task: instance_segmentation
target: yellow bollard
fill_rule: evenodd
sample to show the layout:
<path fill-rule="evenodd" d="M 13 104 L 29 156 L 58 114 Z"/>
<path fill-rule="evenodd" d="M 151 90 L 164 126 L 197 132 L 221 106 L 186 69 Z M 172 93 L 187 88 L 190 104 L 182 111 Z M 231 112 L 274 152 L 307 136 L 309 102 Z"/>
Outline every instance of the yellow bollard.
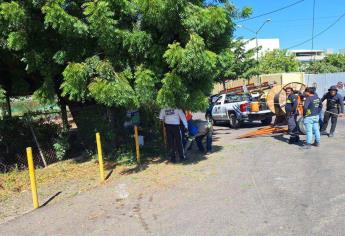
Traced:
<path fill-rule="evenodd" d="M 32 195 L 33 205 L 36 210 L 39 206 L 36 183 L 35 172 L 32 153 L 32 148 L 30 147 L 29 146 L 26 150 L 27 154 L 27 158 L 28 162 L 29 173 L 31 185 Z"/>
<path fill-rule="evenodd" d="M 140 149 L 139 142 L 138 131 L 138 127 L 136 126 L 134 126 L 135 143 L 136 147 L 136 154 L 137 162 L 140 166 L 141 161 L 140 160 Z"/>
<path fill-rule="evenodd" d="M 167 146 L 167 137 L 166 128 L 164 123 L 162 123 L 163 125 L 163 137 L 165 146 Z"/>
<path fill-rule="evenodd" d="M 98 152 L 99 167 L 100 175 L 101 182 L 104 182 L 105 181 L 104 170 L 104 165 L 103 160 L 102 149 L 101 142 L 100 133 L 96 133 L 97 152 Z"/>

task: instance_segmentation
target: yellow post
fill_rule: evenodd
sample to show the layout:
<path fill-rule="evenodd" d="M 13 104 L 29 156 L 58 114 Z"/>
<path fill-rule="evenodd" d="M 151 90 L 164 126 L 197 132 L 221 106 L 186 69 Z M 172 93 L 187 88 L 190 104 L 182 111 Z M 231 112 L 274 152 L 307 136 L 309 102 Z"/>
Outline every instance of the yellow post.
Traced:
<path fill-rule="evenodd" d="M 138 127 L 136 126 L 134 126 L 135 143 L 136 147 L 136 153 L 137 163 L 140 164 L 140 153 L 139 140 L 138 131 Z"/>
<path fill-rule="evenodd" d="M 104 182 L 105 178 L 104 171 L 104 164 L 103 159 L 102 150 L 100 134 L 99 132 L 97 133 L 96 134 L 96 138 L 97 148 L 98 156 L 99 166 L 100 176 L 101 182 Z"/>
<path fill-rule="evenodd" d="M 32 195 L 33 205 L 36 210 L 39 206 L 36 183 L 35 172 L 33 159 L 32 152 L 32 148 L 30 147 L 29 146 L 26 150 L 27 154 L 27 158 L 28 162 L 29 173 L 31 185 Z"/>
<path fill-rule="evenodd" d="M 163 131 L 163 137 L 165 146 L 167 146 L 167 137 L 166 128 L 164 122 L 162 123 Z"/>

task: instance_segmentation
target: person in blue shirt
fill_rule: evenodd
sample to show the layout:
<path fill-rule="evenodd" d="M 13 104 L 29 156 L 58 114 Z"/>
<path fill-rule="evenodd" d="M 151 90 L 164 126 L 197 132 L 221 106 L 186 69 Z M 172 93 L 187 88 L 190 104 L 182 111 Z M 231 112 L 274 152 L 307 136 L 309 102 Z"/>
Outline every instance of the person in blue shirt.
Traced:
<path fill-rule="evenodd" d="M 344 112 L 344 104 L 343 97 L 339 94 L 336 86 L 331 86 L 327 93 L 322 97 L 321 102 L 325 101 L 326 100 L 327 101 L 326 110 L 324 116 L 323 124 L 321 130 L 321 134 L 326 135 L 330 136 L 328 137 L 333 137 L 336 128 L 338 116 L 342 116 Z M 331 127 L 329 135 L 326 131 L 328 124 L 330 119 L 331 119 Z"/>
<path fill-rule="evenodd" d="M 211 153 L 212 151 L 212 138 L 213 128 L 211 123 L 207 121 L 198 120 L 194 120 L 190 119 L 188 122 L 189 137 L 187 143 L 186 141 L 185 150 L 191 150 L 193 142 L 195 141 L 198 147 L 199 151 L 205 154 Z M 203 140 L 206 136 L 206 152 L 203 144 Z"/>
<path fill-rule="evenodd" d="M 298 143 L 300 139 L 299 138 L 299 130 L 297 124 L 297 118 L 298 114 L 297 110 L 298 102 L 298 98 L 293 92 L 293 88 L 289 87 L 285 89 L 286 95 L 287 96 L 285 108 L 286 113 L 286 117 L 288 124 L 288 131 L 290 135 L 289 144 Z"/>
<path fill-rule="evenodd" d="M 322 108 L 322 104 L 320 98 L 315 93 L 315 89 L 310 87 L 308 87 L 305 91 L 305 95 L 306 99 L 305 100 L 303 109 L 304 111 L 304 118 L 303 122 L 305 126 L 306 132 L 307 137 L 306 144 L 303 149 L 310 149 L 312 144 L 313 135 L 314 133 L 315 139 L 314 146 L 320 146 L 320 135 L 319 118 L 319 114 Z"/>

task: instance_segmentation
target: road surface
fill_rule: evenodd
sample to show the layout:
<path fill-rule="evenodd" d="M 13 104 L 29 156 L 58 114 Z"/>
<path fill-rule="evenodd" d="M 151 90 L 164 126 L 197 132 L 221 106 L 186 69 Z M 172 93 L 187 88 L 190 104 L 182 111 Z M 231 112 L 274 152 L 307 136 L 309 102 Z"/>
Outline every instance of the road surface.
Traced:
<path fill-rule="evenodd" d="M 235 139 L 238 135 L 257 128 L 253 124 L 239 130 L 232 130 L 225 126 L 215 128 L 214 154 L 206 156 L 192 153 L 190 161 L 177 165 L 163 163 L 151 164 L 143 171 L 123 176 L 112 176 L 109 182 L 89 192 L 83 193 L 64 201 L 51 204 L 1 225 L 0 226 L 0 235 L 210 235 L 345 235 L 345 159 L 344 150 L 345 130 L 344 119 L 339 123 L 336 138 L 322 137 L 321 147 L 305 151 L 298 146 L 286 144 L 286 136 L 264 137 L 249 139 Z"/>

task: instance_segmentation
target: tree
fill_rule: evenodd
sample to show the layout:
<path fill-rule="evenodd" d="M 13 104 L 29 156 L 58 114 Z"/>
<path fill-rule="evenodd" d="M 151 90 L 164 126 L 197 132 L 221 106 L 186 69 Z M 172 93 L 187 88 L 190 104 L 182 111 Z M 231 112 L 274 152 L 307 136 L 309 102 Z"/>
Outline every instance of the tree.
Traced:
<path fill-rule="evenodd" d="M 298 61 L 296 59 L 294 55 L 289 55 L 286 50 L 275 49 L 275 50 L 266 53 L 259 61 L 259 72 L 262 74 L 278 73 L 291 72 L 298 72 L 299 70 L 300 65 Z"/>
<path fill-rule="evenodd" d="M 251 13 L 248 7 L 239 12 L 228 0 L 214 1 L 192 0 L 97 0 L 90 1 L 74 0 L 44 0 L 10 1 L 0 0 L 0 42 L 2 50 L 9 54 L 24 66 L 26 77 L 30 78 L 28 91 L 45 103 L 57 99 L 62 109 L 68 104 L 79 129 L 83 124 L 91 133 L 110 122 L 110 127 L 121 127 L 120 116 L 124 110 L 133 108 L 146 110 L 159 107 L 179 107 L 191 110 L 202 110 L 207 104 L 206 96 L 210 93 L 217 75 L 219 55 L 225 50 L 229 51 L 234 28 L 233 18 L 244 17 Z M 94 103 L 98 106 L 87 114 L 81 113 Z M 92 115 L 102 117 L 102 122 L 94 122 Z M 107 133 L 118 134 L 113 129 Z M 68 120 L 66 114 L 64 120 Z M 108 130 L 108 126 L 103 129 Z"/>
<path fill-rule="evenodd" d="M 234 80 L 240 78 L 245 78 L 247 79 L 257 74 L 256 66 L 256 62 L 253 58 L 254 50 L 246 51 L 244 47 L 246 42 L 240 39 L 236 40 L 233 40 L 230 47 L 222 51 L 218 56 L 218 69 L 217 80 L 223 84 L 223 88 L 226 89 L 225 82 L 228 80 Z"/>
<path fill-rule="evenodd" d="M 57 95 L 64 100 L 80 102 L 95 102 L 109 106 L 139 107 L 154 101 L 161 106 L 179 106 L 193 110 L 200 109 L 202 97 L 210 92 L 217 65 L 217 54 L 229 46 L 229 39 L 235 27 L 231 17 L 251 14 L 247 8 L 240 12 L 227 1 L 215 1 L 215 4 L 207 4 L 200 0 L 182 0 L 164 1 L 136 0 L 132 1 L 126 0 L 115 1 L 111 0 L 84 1 L 59 0 L 55 1 L 0 1 L 0 23 L 2 47 L 14 54 L 25 63 L 27 73 L 38 73 L 41 77 L 41 87 L 35 91 L 35 95 L 46 101 L 53 99 Z"/>
<path fill-rule="evenodd" d="M 345 72 L 345 55 L 343 54 L 330 54 L 332 55 L 327 55 L 323 60 L 319 61 L 312 62 L 307 64 L 302 70 L 308 73 L 328 73 Z"/>

